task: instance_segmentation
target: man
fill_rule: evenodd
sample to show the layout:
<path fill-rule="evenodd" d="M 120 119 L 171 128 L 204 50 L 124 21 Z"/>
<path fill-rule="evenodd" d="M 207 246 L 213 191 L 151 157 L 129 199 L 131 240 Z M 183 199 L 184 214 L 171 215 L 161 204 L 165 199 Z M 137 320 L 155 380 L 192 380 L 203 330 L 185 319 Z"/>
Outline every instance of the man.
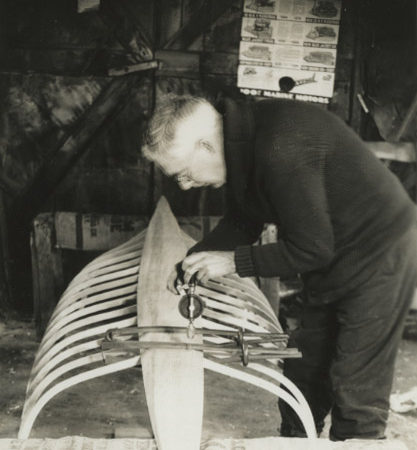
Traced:
<path fill-rule="evenodd" d="M 144 149 L 145 156 L 156 163 L 167 175 L 174 176 L 182 189 L 210 185 L 216 187 L 226 184 L 227 212 L 216 228 L 204 239 L 196 245 L 182 262 L 185 283 L 195 272 L 201 281 L 236 272 L 241 276 L 278 276 L 285 279 L 300 273 L 304 283 L 304 303 L 300 329 L 292 336 L 303 355 L 302 359 L 285 361 L 284 373 L 300 387 L 311 407 L 318 432 L 322 431 L 324 419 L 331 409 L 332 423 L 329 437 L 334 440 L 353 438 L 384 438 L 395 359 L 405 318 L 415 289 L 417 276 L 417 253 L 416 208 L 394 175 L 374 157 L 363 142 L 338 118 L 325 110 L 310 104 L 288 100 L 275 100 L 225 99 L 220 113 L 204 98 L 169 96 L 157 109 L 150 122 Z M 285 436 L 303 436 L 301 424 L 289 408 L 280 402 L 281 434 Z M 253 246 L 265 223 L 277 223 L 279 239 L 275 244 Z M 168 283 L 171 289 L 177 274 L 175 270 Z"/>

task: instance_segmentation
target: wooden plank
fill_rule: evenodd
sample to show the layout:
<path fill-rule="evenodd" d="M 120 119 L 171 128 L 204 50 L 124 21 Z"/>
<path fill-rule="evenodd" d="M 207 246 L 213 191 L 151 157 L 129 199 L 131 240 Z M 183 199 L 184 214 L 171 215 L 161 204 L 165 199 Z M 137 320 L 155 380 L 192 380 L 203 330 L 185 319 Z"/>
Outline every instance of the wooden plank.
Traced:
<path fill-rule="evenodd" d="M 416 161 L 416 155 L 415 144 L 408 142 L 395 142 L 377 141 L 375 142 L 366 142 L 368 147 L 378 158 L 383 159 L 398 161 L 402 162 L 411 163 Z"/>
<path fill-rule="evenodd" d="M 278 318 L 280 303 L 280 281 L 279 277 L 274 277 L 264 278 L 260 277 L 259 280 L 260 284 L 260 288 L 268 300 L 273 310 Z M 262 233 L 260 241 L 261 245 L 273 243 L 277 243 L 277 227 L 272 224 L 268 224 Z"/>
<path fill-rule="evenodd" d="M 200 57 L 199 53 L 186 52 L 182 51 L 162 50 L 157 50 L 155 53 L 155 58 L 160 62 L 159 69 L 156 74 L 158 76 L 191 76 L 196 78 L 199 76 L 200 68 Z"/>
<path fill-rule="evenodd" d="M 130 54 L 134 62 L 138 62 L 152 59 L 152 53 L 151 44 L 148 40 L 148 38 L 136 23 L 131 20 L 132 16 L 127 15 L 124 10 L 119 7 L 118 3 L 111 0 L 102 0 L 102 4 L 99 12 L 99 16 L 125 50 Z"/>
<path fill-rule="evenodd" d="M 3 193 L 0 191 L 0 313 L 11 307 L 10 272 L 9 266 L 10 262 L 8 239 L 8 234 L 6 216 L 6 211 Z"/>
<path fill-rule="evenodd" d="M 335 82 L 334 93 L 328 105 L 328 109 L 338 115 L 344 122 L 350 121 L 352 97 L 351 90 L 353 88 L 352 81 L 353 63 L 355 51 L 355 29 L 354 6 L 353 2 L 344 2 L 340 25 L 335 73 Z"/>
<path fill-rule="evenodd" d="M 100 5 L 100 0 L 77 0 L 77 12 L 79 13 L 83 13 L 91 11 L 96 11 L 99 9 Z"/>
<path fill-rule="evenodd" d="M 202 427 L 204 388 L 203 353 L 198 351 L 166 349 L 154 349 L 141 352 L 142 370 L 148 409 L 158 448 L 162 450 L 197 450 L 200 446 Z M 187 326 L 187 321 L 178 313 L 178 297 L 167 290 L 166 285 L 168 277 L 174 265 L 184 257 L 189 246 L 183 239 L 183 235 L 166 201 L 163 197 L 159 203 L 148 228 L 143 251 L 138 283 L 138 326 Z M 146 333 L 142 339 L 146 341 L 202 343 L 201 336 L 189 338 L 184 334 L 154 333 Z"/>
<path fill-rule="evenodd" d="M 58 300 L 64 289 L 64 283 L 61 250 L 54 246 L 54 240 L 53 213 L 45 213 L 37 216 L 33 223 L 32 244 L 33 277 L 34 281 L 33 289 L 34 303 L 34 315 L 38 338 L 46 327 L 46 324 L 54 309 Z"/>
<path fill-rule="evenodd" d="M 110 68 L 108 71 L 108 75 L 111 76 L 121 76 L 130 73 L 140 72 L 158 68 L 158 62 L 156 61 L 146 61 L 148 62 L 143 62 L 135 64 L 128 65 L 121 68 Z"/>
<path fill-rule="evenodd" d="M 350 440 L 335 442 L 323 438 L 311 443 L 305 438 L 265 437 L 246 439 L 228 439 L 212 437 L 204 441 L 202 449 L 211 450 L 219 449 L 226 450 L 308 450 L 312 449 L 321 450 L 407 450 L 407 446 L 400 439 L 370 440 Z M 53 439 L 48 439 L 52 448 L 58 447 L 62 450 L 72 450 L 76 448 L 94 448 L 98 447 L 102 450 L 127 450 L 133 448 L 137 450 L 147 450 L 154 449 L 154 443 L 152 439 L 137 438 L 134 434 L 133 438 L 105 439 L 97 439 L 78 436 L 71 436 L 57 440 Z M 19 440 L 13 439 L 0 439 L 0 449 L 5 450 L 24 450 L 29 448 L 33 450 L 41 450 L 45 448 L 45 439 L 38 439 Z"/>
<path fill-rule="evenodd" d="M 234 54 L 221 52 L 205 52 L 201 53 L 195 52 L 176 50 L 157 50 L 154 57 L 160 62 L 160 66 L 156 75 L 159 77 L 165 77 L 169 76 L 178 77 L 199 78 L 201 73 L 208 74 L 223 74 L 236 76 L 238 61 L 238 56 Z"/>
<path fill-rule="evenodd" d="M 343 121 L 347 122 L 349 118 L 350 98 L 350 81 L 341 81 L 337 79 L 338 76 L 336 71 L 336 79 L 335 83 L 334 92 L 329 104 L 328 105 L 328 109 L 340 117 Z"/>
<path fill-rule="evenodd" d="M 213 0 L 210 2 L 204 2 L 202 6 L 191 14 L 187 23 L 183 24 L 179 30 L 163 44 L 163 49 L 186 49 L 213 23 L 232 5 L 234 0 Z"/>
<path fill-rule="evenodd" d="M 16 224 L 23 223 L 29 223 L 46 199 L 63 179 L 67 172 L 79 158 L 83 154 L 88 150 L 91 140 L 108 127 L 130 98 L 131 89 L 138 81 L 137 75 L 129 75 L 125 77 L 118 77 L 108 84 L 90 108 L 77 122 L 71 131 L 57 149 L 50 153 L 54 155 L 49 162 L 38 172 L 33 181 L 19 197 L 15 199 L 12 222 Z"/>
<path fill-rule="evenodd" d="M 156 46 L 158 48 L 162 48 L 167 41 L 180 29 L 182 22 L 182 0 L 158 0 L 157 24 L 156 35 L 157 35 Z"/>
<path fill-rule="evenodd" d="M 351 13 L 353 13 L 354 21 L 354 35 L 355 39 L 353 69 L 352 74 L 350 96 L 350 105 L 349 124 L 351 128 L 360 134 L 362 110 L 357 94 L 362 93 L 363 89 L 361 82 L 361 78 L 363 59 L 363 46 L 362 39 L 363 35 L 362 30 L 362 20 L 361 15 L 362 9 L 358 2 L 353 2 Z"/>

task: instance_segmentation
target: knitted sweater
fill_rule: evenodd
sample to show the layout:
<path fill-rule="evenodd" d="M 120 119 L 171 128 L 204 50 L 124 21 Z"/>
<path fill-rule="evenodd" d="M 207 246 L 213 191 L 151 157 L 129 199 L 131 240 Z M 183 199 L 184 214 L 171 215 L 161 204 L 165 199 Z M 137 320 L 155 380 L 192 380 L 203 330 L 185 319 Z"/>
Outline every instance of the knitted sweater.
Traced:
<path fill-rule="evenodd" d="M 367 148 L 357 135 L 335 115 L 317 106 L 292 100 L 265 100 L 258 102 L 226 99 L 224 107 L 224 134 L 227 181 L 226 185 L 227 211 L 217 227 L 191 250 L 192 252 L 206 250 L 234 250 L 237 271 L 240 276 L 278 276 L 285 279 L 300 274 L 311 297 L 317 296 L 320 302 L 330 302 L 363 283 L 380 255 L 417 221 L 417 210 L 398 180 Z M 257 240 L 265 223 L 275 223 L 278 227 L 278 243 L 263 245 L 251 245 Z"/>

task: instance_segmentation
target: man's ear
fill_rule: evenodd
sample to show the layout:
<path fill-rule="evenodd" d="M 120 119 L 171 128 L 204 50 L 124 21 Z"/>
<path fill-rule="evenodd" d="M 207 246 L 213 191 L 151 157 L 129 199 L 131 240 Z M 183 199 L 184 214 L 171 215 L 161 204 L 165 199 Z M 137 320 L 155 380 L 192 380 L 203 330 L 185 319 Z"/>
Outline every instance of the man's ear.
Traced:
<path fill-rule="evenodd" d="M 203 149 L 211 153 L 214 153 L 215 151 L 215 150 L 213 146 L 209 140 L 205 139 L 200 139 L 198 142 L 198 146 Z"/>

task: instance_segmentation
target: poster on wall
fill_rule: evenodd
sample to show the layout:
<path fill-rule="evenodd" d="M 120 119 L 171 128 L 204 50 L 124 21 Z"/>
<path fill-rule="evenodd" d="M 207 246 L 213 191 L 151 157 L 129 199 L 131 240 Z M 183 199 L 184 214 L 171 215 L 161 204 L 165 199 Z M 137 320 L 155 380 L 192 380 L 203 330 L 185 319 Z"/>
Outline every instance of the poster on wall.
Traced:
<path fill-rule="evenodd" d="M 337 47 L 341 9 L 341 0 L 244 0 L 240 47 L 239 52 L 238 86 L 244 94 L 277 97 L 294 98 L 316 102 L 327 103 L 333 94 Z"/>

